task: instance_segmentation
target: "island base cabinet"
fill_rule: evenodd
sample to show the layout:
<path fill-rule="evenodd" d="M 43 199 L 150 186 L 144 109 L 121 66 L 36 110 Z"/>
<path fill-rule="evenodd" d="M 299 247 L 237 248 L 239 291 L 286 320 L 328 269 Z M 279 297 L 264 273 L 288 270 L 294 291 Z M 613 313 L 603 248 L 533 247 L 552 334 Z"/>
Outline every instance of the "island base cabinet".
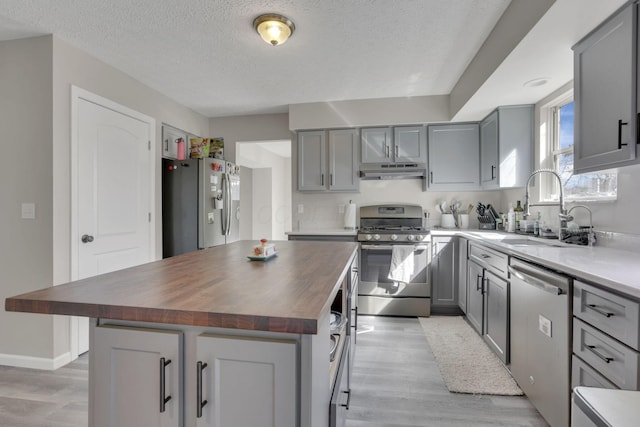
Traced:
<path fill-rule="evenodd" d="M 194 409 L 197 413 L 197 427 L 250 427 L 261 426 L 266 427 L 293 426 L 298 425 L 297 417 L 296 368 L 296 341 L 260 340 L 243 340 L 221 336 L 203 334 L 197 337 L 197 362 L 192 367 L 200 378 L 195 386 L 199 387 Z"/>
<path fill-rule="evenodd" d="M 181 373 L 183 369 L 182 353 L 183 347 L 183 336 L 182 332 L 139 328 L 133 328 L 107 325 L 92 328 L 92 337 L 90 357 L 90 414 L 89 425 L 93 427 L 134 426 L 155 426 L 166 427 L 183 425 Z"/>

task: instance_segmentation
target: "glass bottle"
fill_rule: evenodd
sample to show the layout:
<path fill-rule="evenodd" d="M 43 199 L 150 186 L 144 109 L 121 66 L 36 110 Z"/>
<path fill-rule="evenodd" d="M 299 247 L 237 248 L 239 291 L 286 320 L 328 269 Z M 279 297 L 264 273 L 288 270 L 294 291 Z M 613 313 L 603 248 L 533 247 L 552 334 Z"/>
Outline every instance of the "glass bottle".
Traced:
<path fill-rule="evenodd" d="M 518 231 L 520 230 L 520 222 L 524 215 L 524 210 L 521 205 L 521 201 L 519 200 L 518 199 L 516 207 L 514 208 L 515 216 L 515 230 Z"/>

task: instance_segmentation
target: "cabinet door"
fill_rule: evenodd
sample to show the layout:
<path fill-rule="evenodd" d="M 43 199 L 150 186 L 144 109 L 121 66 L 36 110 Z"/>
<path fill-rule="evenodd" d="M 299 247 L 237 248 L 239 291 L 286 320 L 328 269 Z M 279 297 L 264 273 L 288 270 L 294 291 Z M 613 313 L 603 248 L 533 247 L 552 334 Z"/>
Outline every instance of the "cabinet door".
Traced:
<path fill-rule="evenodd" d="M 426 131 L 424 126 L 414 126 L 410 127 L 398 127 L 394 128 L 394 160 L 397 162 L 407 162 L 426 163 L 427 157 Z"/>
<path fill-rule="evenodd" d="M 325 131 L 305 131 L 298 133 L 298 189 L 302 191 L 326 190 L 325 172 L 326 168 L 326 148 Z"/>
<path fill-rule="evenodd" d="M 345 130 L 335 130 L 329 131 L 329 163 L 330 167 L 329 178 L 329 190 L 353 191 L 357 191 L 359 187 L 358 166 L 358 134 L 356 129 L 347 129 Z"/>
<path fill-rule="evenodd" d="M 479 188 L 479 124 L 457 124 L 455 125 L 434 125 L 428 127 L 428 160 L 430 176 L 429 181 L 429 189 L 436 190 L 473 190 Z"/>
<path fill-rule="evenodd" d="M 600 170 L 612 167 L 619 163 L 636 159 L 636 88 L 635 61 L 638 53 L 633 51 L 637 25 L 635 13 L 636 4 L 630 4 L 612 17 L 574 47 L 574 100 L 575 104 L 574 133 L 574 173 Z"/>
<path fill-rule="evenodd" d="M 197 418 L 197 426 L 226 427 L 252 427 L 259 426 L 268 427 L 291 426 L 297 425 L 297 380 L 296 343 L 292 341 L 278 340 L 250 339 L 202 334 L 196 338 L 197 361 L 207 365 L 202 369 L 201 400 L 207 402 L 202 408 L 202 416 Z M 196 410 L 199 402 L 195 402 L 188 410 Z M 197 365 L 188 369 L 197 369 Z"/>
<path fill-rule="evenodd" d="M 187 153 L 188 148 L 187 145 L 188 143 L 187 134 L 182 131 L 166 125 L 162 125 L 162 157 L 174 159 L 184 159 L 188 158 Z M 178 156 L 180 152 L 181 156 Z"/>
<path fill-rule="evenodd" d="M 469 322 L 479 334 L 483 335 L 483 308 L 484 304 L 483 299 L 483 268 L 474 262 L 470 261 L 468 265 L 467 286 L 468 290 L 467 295 L 467 308 L 466 317 Z"/>
<path fill-rule="evenodd" d="M 503 363 L 509 363 L 508 352 L 509 347 L 508 322 L 508 282 L 485 269 L 484 276 L 484 338 L 489 346 Z"/>
<path fill-rule="evenodd" d="M 182 426 L 181 384 L 183 368 L 182 363 L 182 332 L 174 331 L 108 326 L 92 326 L 93 332 L 90 355 L 90 366 L 92 381 L 90 392 L 90 425 L 94 427 L 107 426 Z"/>
<path fill-rule="evenodd" d="M 525 187 L 528 179 L 534 168 L 534 105 L 518 105 L 498 107 L 498 162 L 497 166 L 498 174 L 497 184 L 501 188 L 515 188 Z"/>
<path fill-rule="evenodd" d="M 391 161 L 391 132 L 390 128 L 363 128 L 361 131 L 361 163 L 387 163 Z"/>
<path fill-rule="evenodd" d="M 458 272 L 457 276 L 458 298 L 458 307 L 466 314 L 467 308 L 467 286 L 468 244 L 468 240 L 464 238 L 460 237 L 458 241 Z"/>
<path fill-rule="evenodd" d="M 458 290 L 456 284 L 456 254 L 455 239 L 452 237 L 433 237 L 432 240 L 431 284 L 432 288 L 431 301 L 431 306 L 442 306 L 455 307 L 458 303 Z"/>
<path fill-rule="evenodd" d="M 480 123 L 480 182 L 483 189 L 498 188 L 498 111 L 494 111 Z"/>

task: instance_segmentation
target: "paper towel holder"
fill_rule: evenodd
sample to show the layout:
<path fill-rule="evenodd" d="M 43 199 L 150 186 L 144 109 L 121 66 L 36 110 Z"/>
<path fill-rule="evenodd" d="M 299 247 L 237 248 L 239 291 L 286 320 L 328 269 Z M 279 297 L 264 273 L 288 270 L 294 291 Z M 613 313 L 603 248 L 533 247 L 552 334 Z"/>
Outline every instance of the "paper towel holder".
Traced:
<path fill-rule="evenodd" d="M 344 230 L 356 230 L 356 206 L 354 202 L 350 199 L 345 209 L 344 216 Z"/>

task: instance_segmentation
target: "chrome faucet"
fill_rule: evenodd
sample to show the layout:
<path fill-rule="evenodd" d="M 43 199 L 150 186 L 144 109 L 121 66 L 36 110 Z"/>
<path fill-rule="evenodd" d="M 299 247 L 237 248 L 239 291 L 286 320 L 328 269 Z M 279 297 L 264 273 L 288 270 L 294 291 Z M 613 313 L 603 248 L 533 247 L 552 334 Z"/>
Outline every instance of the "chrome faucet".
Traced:
<path fill-rule="evenodd" d="M 576 205 L 568 210 L 567 214 L 563 215 L 561 213 L 561 219 L 563 216 L 566 221 L 573 221 L 574 217 L 570 213 L 576 208 L 582 208 L 586 210 L 589 214 L 589 229 L 587 238 L 588 246 L 593 246 L 596 241 L 595 234 L 593 229 L 592 216 L 592 211 L 587 206 L 583 205 Z"/>
<path fill-rule="evenodd" d="M 558 239 L 563 240 L 565 236 L 565 231 L 567 227 L 567 221 L 566 219 L 567 211 L 564 204 L 564 195 L 562 181 L 560 175 L 555 171 L 551 169 L 538 169 L 531 173 L 527 181 L 526 186 L 524 213 L 525 217 L 531 216 L 530 209 L 531 206 L 549 206 L 558 205 L 560 210 L 559 216 L 560 222 L 560 226 L 558 230 Z M 544 172 L 553 174 L 557 179 L 560 191 L 558 203 L 530 204 L 529 201 L 529 188 L 531 180 L 534 176 Z"/>

